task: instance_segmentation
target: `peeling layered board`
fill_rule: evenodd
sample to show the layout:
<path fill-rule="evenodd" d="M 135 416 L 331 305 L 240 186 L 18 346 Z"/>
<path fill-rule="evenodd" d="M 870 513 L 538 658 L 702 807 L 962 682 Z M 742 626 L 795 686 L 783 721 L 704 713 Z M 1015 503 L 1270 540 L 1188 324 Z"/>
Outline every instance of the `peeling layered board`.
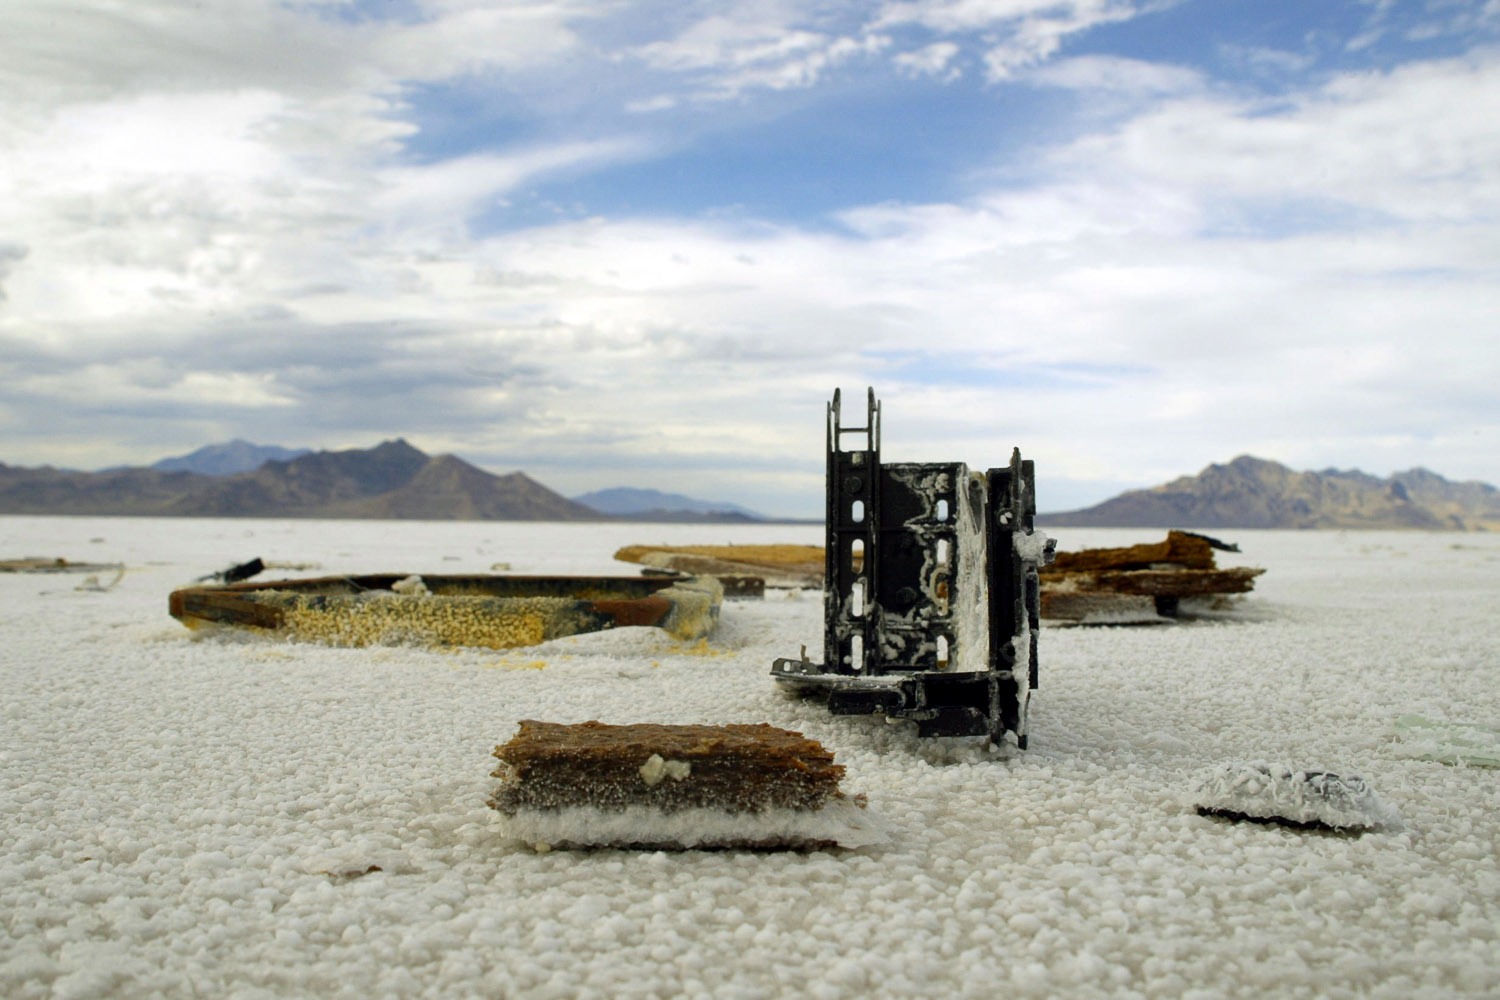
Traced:
<path fill-rule="evenodd" d="M 972 473 L 963 463 L 880 463 L 880 406 L 870 389 L 864 426 L 843 427 L 839 392 L 828 407 L 824 663 L 785 658 L 776 660 L 771 673 L 783 688 L 824 697 L 835 714 L 877 714 L 912 720 L 924 736 L 987 736 L 996 741 L 1009 731 L 1025 746 L 1028 697 L 1037 684 L 1038 566 L 1051 559 L 1051 541 L 1034 529 L 1034 467 L 1015 450 L 1007 467 Z"/>
<path fill-rule="evenodd" d="M 494 751 L 501 764 L 492 776 L 501 779 L 489 803 L 500 813 L 502 835 L 544 850 L 556 847 L 616 847 L 658 850 L 732 848 L 783 849 L 868 846 L 888 840 L 884 822 L 866 812 L 862 797 L 843 795 L 838 786 L 844 770 L 820 744 L 797 733 L 765 725 L 606 725 L 595 721 L 569 725 L 523 719 L 514 738 Z"/>
<path fill-rule="evenodd" d="M 1052 564 L 1041 571 L 1041 618 L 1056 624 L 1106 625 L 1163 623 L 1195 610 L 1182 602 L 1222 600 L 1227 595 L 1249 592 L 1263 569 L 1246 567 L 1218 568 L 1215 563 L 1214 546 L 1237 552 L 1214 539 L 1190 532 L 1171 530 L 1163 542 L 1139 544 L 1125 548 L 1104 548 L 1058 553 Z"/>

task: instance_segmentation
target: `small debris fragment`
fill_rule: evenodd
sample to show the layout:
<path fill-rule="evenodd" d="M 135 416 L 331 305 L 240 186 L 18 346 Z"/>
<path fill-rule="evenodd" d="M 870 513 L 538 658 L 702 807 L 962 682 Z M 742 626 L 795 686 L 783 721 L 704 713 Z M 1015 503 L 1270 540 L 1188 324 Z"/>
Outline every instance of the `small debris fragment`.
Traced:
<path fill-rule="evenodd" d="M 401 852 L 393 850 L 374 850 L 362 849 L 356 845 L 348 845 L 342 848 L 319 853 L 307 859 L 302 867 L 306 873 L 327 876 L 337 883 L 346 882 L 376 872 L 397 873 L 408 870 L 410 866 Z"/>
<path fill-rule="evenodd" d="M 112 570 L 123 569 L 122 564 L 108 563 L 72 562 L 62 558 L 54 558 L 30 556 L 22 558 L 0 560 L 0 573 L 66 573 L 70 572 L 97 573 Z"/>
<path fill-rule="evenodd" d="M 125 575 L 125 566 L 121 564 L 116 567 L 115 576 L 106 584 L 101 584 L 98 574 L 90 574 L 78 585 L 73 589 L 77 591 L 90 592 L 108 592 L 118 585 Z"/>
<path fill-rule="evenodd" d="M 1199 814 L 1233 820 L 1270 823 L 1303 828 L 1321 828 L 1357 833 L 1374 830 L 1400 830 L 1403 824 L 1396 810 L 1381 800 L 1362 776 L 1342 775 L 1320 770 L 1298 770 L 1284 764 L 1254 763 L 1221 765 L 1204 779 L 1198 791 L 1196 807 Z"/>
<path fill-rule="evenodd" d="M 390 588 L 392 592 L 406 596 L 419 596 L 431 594 L 421 576 L 413 574 L 393 583 Z"/>
<path fill-rule="evenodd" d="M 1238 543 L 1227 543 L 1217 538 L 1196 532 L 1188 531 L 1184 531 L 1181 533 L 1190 537 L 1204 540 L 1213 548 L 1217 550 L 1237 553 L 1241 551 Z"/>
<path fill-rule="evenodd" d="M 691 765 L 688 761 L 674 760 L 669 761 L 664 759 L 658 754 L 653 753 L 641 767 L 640 772 L 643 781 L 649 786 L 654 786 L 665 778 L 671 778 L 675 780 L 681 780 L 689 775 L 691 771 Z"/>
<path fill-rule="evenodd" d="M 197 578 L 197 582 L 207 582 L 211 581 L 226 584 L 233 584 L 249 579 L 262 573 L 266 567 L 264 562 L 258 557 L 243 563 L 233 565 L 221 571 L 204 575 Z"/>

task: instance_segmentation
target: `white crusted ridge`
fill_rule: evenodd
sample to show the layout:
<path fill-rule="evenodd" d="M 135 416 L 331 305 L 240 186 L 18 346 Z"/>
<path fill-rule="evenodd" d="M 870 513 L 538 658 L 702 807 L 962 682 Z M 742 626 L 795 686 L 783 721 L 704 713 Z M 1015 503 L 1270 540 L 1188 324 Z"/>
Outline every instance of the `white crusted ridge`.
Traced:
<path fill-rule="evenodd" d="M 1013 545 L 1015 553 L 1025 562 L 1039 566 L 1046 562 L 1046 552 L 1047 544 L 1051 539 L 1044 531 L 1034 530 L 1029 532 L 1018 531 L 1013 534 Z"/>
<path fill-rule="evenodd" d="M 1295 769 L 1285 764 L 1256 762 L 1221 765 L 1206 777 L 1199 788 L 1197 806 L 1203 811 L 1304 824 L 1314 823 L 1345 830 L 1400 830 L 1404 826 L 1396 810 L 1381 800 L 1365 780 L 1357 775 L 1340 775 L 1324 771 Z"/>

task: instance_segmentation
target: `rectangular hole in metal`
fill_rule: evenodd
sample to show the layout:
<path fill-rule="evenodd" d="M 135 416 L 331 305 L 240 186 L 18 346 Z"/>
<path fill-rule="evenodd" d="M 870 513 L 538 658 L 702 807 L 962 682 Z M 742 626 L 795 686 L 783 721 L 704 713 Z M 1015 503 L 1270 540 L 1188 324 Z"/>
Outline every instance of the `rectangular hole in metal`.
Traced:
<path fill-rule="evenodd" d="M 946 568 L 948 564 L 949 550 L 949 542 L 945 539 L 939 539 L 936 544 L 936 560 L 939 566 Z"/>
<path fill-rule="evenodd" d="M 949 664 L 949 643 L 946 636 L 938 636 L 936 639 L 936 657 L 938 669 L 942 670 L 947 668 Z"/>
<path fill-rule="evenodd" d="M 858 672 L 864 670 L 863 643 L 863 638 L 859 635 L 854 635 L 849 641 L 850 654 L 849 655 L 849 662 L 854 671 Z"/>
<path fill-rule="evenodd" d="M 949 505 L 947 499 L 939 499 L 936 504 L 935 517 L 937 521 L 944 522 L 948 521 L 949 511 Z"/>
<path fill-rule="evenodd" d="M 850 568 L 852 572 L 857 574 L 863 571 L 864 563 L 864 541 L 861 539 L 853 539 L 850 544 Z"/>
<path fill-rule="evenodd" d="M 839 429 L 838 449 L 847 452 L 863 453 L 869 450 L 869 440 L 868 431 L 864 429 Z M 852 447 L 844 443 L 846 436 L 855 438 Z"/>
<path fill-rule="evenodd" d="M 865 585 L 863 579 L 855 581 L 851 589 L 851 615 L 858 618 L 864 614 L 864 599 Z"/>
<path fill-rule="evenodd" d="M 851 517 L 854 523 L 863 523 L 865 515 L 865 508 L 863 500 L 855 500 L 851 507 Z"/>

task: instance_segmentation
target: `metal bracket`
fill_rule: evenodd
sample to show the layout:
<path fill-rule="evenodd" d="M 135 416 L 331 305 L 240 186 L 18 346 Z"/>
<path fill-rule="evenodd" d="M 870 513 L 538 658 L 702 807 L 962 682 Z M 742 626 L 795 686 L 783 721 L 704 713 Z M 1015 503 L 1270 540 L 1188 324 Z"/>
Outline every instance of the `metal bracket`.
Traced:
<path fill-rule="evenodd" d="M 828 406 L 824 665 L 789 657 L 775 660 L 771 674 L 786 689 L 825 696 L 835 714 L 878 714 L 914 720 L 922 736 L 986 735 L 997 740 L 1010 731 L 1026 746 L 1028 696 L 1037 683 L 1038 565 L 1051 560 L 1051 541 L 1034 530 L 1034 467 L 1014 450 L 1009 466 L 972 474 L 963 463 L 880 463 L 880 406 L 870 388 L 864 427 L 842 427 L 839 391 Z"/>

